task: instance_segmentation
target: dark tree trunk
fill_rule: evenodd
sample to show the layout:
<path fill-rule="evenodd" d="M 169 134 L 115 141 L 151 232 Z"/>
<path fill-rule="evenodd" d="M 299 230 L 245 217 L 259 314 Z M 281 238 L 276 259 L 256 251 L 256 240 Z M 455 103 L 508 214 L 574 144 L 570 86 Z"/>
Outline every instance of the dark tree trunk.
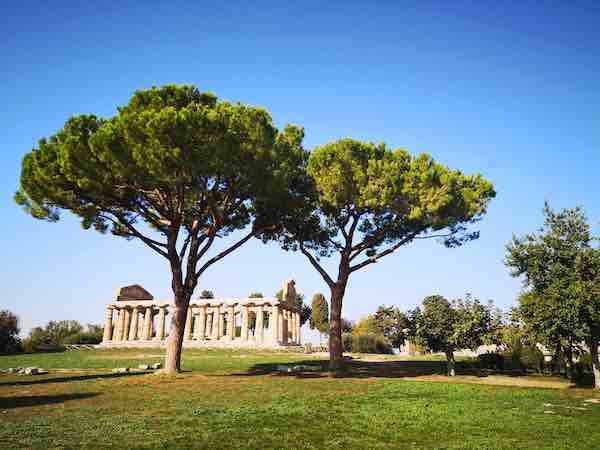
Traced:
<path fill-rule="evenodd" d="M 570 381 L 575 382 L 576 378 L 574 369 L 573 364 L 573 354 L 572 349 L 569 345 L 565 350 L 565 363 L 566 367 L 565 371 L 565 375 Z"/>
<path fill-rule="evenodd" d="M 551 366 L 551 371 L 552 375 L 555 375 L 560 376 L 561 368 L 561 350 L 560 346 L 556 346 L 552 355 Z"/>
<path fill-rule="evenodd" d="M 594 378 L 594 389 L 600 389 L 600 362 L 598 350 L 599 341 L 597 339 L 591 341 L 590 346 L 590 351 L 592 362 L 592 367 Z"/>
<path fill-rule="evenodd" d="M 330 324 L 329 350 L 330 354 L 330 370 L 336 371 L 343 368 L 343 351 L 341 327 L 341 313 L 345 286 L 340 286 L 337 284 L 331 288 L 331 301 Z"/>
<path fill-rule="evenodd" d="M 172 314 L 170 331 L 166 346 L 165 365 L 165 372 L 169 374 L 175 374 L 180 372 L 181 368 L 181 356 L 185 325 L 190 295 L 181 294 L 175 296 L 175 303 Z"/>
<path fill-rule="evenodd" d="M 447 363 L 447 375 L 450 376 L 455 376 L 455 360 L 453 350 L 449 350 L 444 353 L 446 353 Z"/>

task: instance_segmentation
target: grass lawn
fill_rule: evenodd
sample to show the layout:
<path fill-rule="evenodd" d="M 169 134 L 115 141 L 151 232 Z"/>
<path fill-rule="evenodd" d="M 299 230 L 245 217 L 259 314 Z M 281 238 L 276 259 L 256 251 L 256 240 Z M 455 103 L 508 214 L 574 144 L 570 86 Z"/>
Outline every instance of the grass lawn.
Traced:
<path fill-rule="evenodd" d="M 87 350 L 59 353 L 0 357 L 0 368 L 35 365 L 50 369 L 49 375 L 34 376 L 0 375 L 0 448 L 209 448 L 213 449 L 260 448 L 600 448 L 600 403 L 583 402 L 600 396 L 591 390 L 570 388 L 563 380 L 531 377 L 488 377 L 460 376 L 450 382 L 438 373 L 444 369 L 439 361 L 400 361 L 396 358 L 360 360 L 352 365 L 345 377 L 333 378 L 324 373 L 308 372 L 302 375 L 283 375 L 273 372 L 276 365 L 303 361 L 319 366 L 323 361 L 302 354 L 267 352 L 208 350 L 184 350 L 183 365 L 186 372 L 174 378 L 147 373 L 113 374 L 108 369 L 161 361 L 162 350 Z M 503 386 L 498 384 L 548 386 L 553 388 Z"/>

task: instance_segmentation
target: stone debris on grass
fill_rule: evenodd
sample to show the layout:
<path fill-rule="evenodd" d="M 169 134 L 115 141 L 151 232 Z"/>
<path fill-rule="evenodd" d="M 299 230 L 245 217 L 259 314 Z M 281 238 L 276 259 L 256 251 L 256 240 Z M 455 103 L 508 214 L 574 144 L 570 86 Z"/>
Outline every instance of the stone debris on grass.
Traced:
<path fill-rule="evenodd" d="M 160 363 L 156 363 L 152 364 L 140 364 L 137 366 L 137 370 L 157 370 L 162 368 L 162 364 Z M 131 371 L 132 369 L 128 367 L 123 367 L 121 368 L 116 368 L 112 369 L 112 372 L 117 373 L 126 373 Z"/>
<path fill-rule="evenodd" d="M 39 375 L 46 374 L 49 372 L 48 371 L 42 368 L 38 367 L 16 367 L 14 368 L 8 368 L 5 372 L 9 374 L 28 375 Z"/>
<path fill-rule="evenodd" d="M 292 366 L 282 365 L 277 365 L 277 372 L 288 373 L 311 372 L 316 372 L 321 371 L 321 367 L 317 366 L 303 365 L 296 365 Z"/>
<path fill-rule="evenodd" d="M 555 412 L 550 410 L 546 410 L 545 409 L 544 414 L 555 414 Z"/>
<path fill-rule="evenodd" d="M 585 403 L 589 403 L 600 404 L 600 398 L 592 398 L 588 399 L 582 401 Z"/>

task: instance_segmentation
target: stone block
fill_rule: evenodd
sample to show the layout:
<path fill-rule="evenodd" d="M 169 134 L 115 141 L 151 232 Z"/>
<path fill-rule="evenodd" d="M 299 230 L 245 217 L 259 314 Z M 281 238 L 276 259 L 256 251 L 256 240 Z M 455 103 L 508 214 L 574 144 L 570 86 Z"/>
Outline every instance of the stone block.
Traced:
<path fill-rule="evenodd" d="M 150 368 L 154 370 L 157 370 L 162 368 L 162 364 L 160 363 L 155 363 L 151 365 Z"/>
<path fill-rule="evenodd" d="M 118 368 L 112 369 L 112 372 L 115 373 L 127 373 L 131 370 L 127 367 L 123 368 Z"/>
<path fill-rule="evenodd" d="M 150 365 L 146 364 L 140 364 L 139 366 L 138 364 L 138 369 L 147 370 L 148 370 L 150 369 Z"/>
<path fill-rule="evenodd" d="M 24 369 L 24 374 L 27 375 L 37 375 L 38 373 L 38 368 L 36 367 L 28 367 Z"/>

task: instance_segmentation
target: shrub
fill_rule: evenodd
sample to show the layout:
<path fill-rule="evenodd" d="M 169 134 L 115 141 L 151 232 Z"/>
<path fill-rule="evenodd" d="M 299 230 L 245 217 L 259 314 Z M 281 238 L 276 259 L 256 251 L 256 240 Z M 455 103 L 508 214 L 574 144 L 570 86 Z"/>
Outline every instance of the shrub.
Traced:
<path fill-rule="evenodd" d="M 342 334 L 342 341 L 343 351 L 348 352 L 352 352 L 352 348 L 353 337 L 351 333 L 350 332 L 346 332 Z"/>
<path fill-rule="evenodd" d="M 393 354 L 393 350 L 391 346 L 382 335 L 371 333 L 365 333 L 357 334 L 355 333 L 352 337 L 352 351 L 358 353 L 368 353 L 389 354 Z"/>
<path fill-rule="evenodd" d="M 91 331 L 85 331 L 70 335 L 64 338 L 63 342 L 64 344 L 83 345 L 90 345 L 99 344 L 102 340 L 102 333 L 99 334 L 95 332 Z"/>
<path fill-rule="evenodd" d="M 531 345 L 522 347 L 520 354 L 520 361 L 521 367 L 527 370 L 533 370 L 539 373 L 543 372 L 544 368 L 544 356 L 542 352 L 534 345 Z"/>
<path fill-rule="evenodd" d="M 33 353 L 37 351 L 36 346 L 34 341 L 29 337 L 25 338 L 22 342 L 23 351 L 26 353 Z"/>
<path fill-rule="evenodd" d="M 487 369 L 501 371 L 504 369 L 504 357 L 501 353 L 495 352 L 488 352 L 481 354 L 477 358 L 481 369 Z"/>
<path fill-rule="evenodd" d="M 22 351 L 21 342 L 19 336 L 18 317 L 6 309 L 0 312 L 0 353 L 16 353 Z"/>

